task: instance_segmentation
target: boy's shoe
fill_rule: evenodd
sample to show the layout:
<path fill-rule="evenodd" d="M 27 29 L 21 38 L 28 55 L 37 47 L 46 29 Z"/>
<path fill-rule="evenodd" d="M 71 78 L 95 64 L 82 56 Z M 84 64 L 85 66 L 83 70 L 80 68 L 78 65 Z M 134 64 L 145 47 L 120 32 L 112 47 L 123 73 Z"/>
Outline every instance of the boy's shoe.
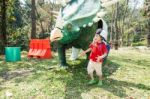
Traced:
<path fill-rule="evenodd" d="M 97 84 L 99 87 L 103 85 L 102 82 L 102 80 L 99 80 L 98 84 Z"/>
<path fill-rule="evenodd" d="M 88 85 L 91 85 L 96 83 L 96 81 L 94 80 L 90 80 L 88 83 Z"/>

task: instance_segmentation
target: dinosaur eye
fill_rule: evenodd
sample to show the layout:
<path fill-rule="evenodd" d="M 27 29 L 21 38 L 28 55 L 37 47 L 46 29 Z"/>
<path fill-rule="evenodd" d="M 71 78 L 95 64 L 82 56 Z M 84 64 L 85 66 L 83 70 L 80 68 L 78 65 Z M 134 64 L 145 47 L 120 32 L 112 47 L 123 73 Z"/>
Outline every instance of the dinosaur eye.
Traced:
<path fill-rule="evenodd" d="M 67 26 L 67 30 L 70 31 L 71 31 L 72 27 L 72 24 L 70 22 Z"/>

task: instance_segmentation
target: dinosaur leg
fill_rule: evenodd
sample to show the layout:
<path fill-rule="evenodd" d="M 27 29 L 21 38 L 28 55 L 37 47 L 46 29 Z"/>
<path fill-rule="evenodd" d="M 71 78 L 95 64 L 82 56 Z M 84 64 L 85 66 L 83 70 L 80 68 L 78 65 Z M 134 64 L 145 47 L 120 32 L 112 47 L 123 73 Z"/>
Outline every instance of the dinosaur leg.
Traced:
<path fill-rule="evenodd" d="M 87 66 L 89 61 L 89 57 L 90 53 L 87 53 L 86 55 L 86 59 L 85 64 L 87 68 Z"/>
<path fill-rule="evenodd" d="M 72 47 L 72 52 L 70 58 L 70 60 L 76 60 L 78 57 L 79 51 L 80 50 L 74 47 Z"/>
<path fill-rule="evenodd" d="M 58 55 L 60 63 L 60 66 L 67 66 L 66 60 L 65 47 L 64 45 L 60 44 L 58 46 Z"/>

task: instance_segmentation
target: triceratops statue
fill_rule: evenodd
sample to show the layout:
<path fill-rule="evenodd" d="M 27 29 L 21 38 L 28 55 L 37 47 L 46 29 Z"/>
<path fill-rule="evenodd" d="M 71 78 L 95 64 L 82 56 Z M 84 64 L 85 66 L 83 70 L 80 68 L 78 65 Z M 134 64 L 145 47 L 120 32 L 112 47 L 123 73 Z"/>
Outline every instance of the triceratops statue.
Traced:
<path fill-rule="evenodd" d="M 107 25 L 105 21 L 101 18 L 105 15 L 106 12 L 103 10 L 107 7 L 117 2 L 117 0 L 107 1 L 109 0 L 66 0 L 65 5 L 61 8 L 58 16 L 56 22 L 55 28 L 52 30 L 50 38 L 52 42 L 54 41 L 58 41 L 58 54 L 61 66 L 67 66 L 66 61 L 66 56 L 65 52 L 66 46 L 70 45 L 70 47 L 73 46 L 76 48 L 80 48 L 84 50 L 86 50 L 88 47 L 90 43 L 91 43 L 97 29 L 100 28 L 101 28 L 106 31 L 102 34 L 106 41 L 107 39 Z"/>

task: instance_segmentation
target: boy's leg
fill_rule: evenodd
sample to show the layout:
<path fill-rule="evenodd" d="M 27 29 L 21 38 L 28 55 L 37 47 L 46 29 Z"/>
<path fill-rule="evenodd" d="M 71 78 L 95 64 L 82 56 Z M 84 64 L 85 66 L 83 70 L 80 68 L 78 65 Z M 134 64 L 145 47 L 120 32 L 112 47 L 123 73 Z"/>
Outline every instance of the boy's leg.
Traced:
<path fill-rule="evenodd" d="M 96 73 L 99 78 L 98 86 L 101 86 L 102 84 L 102 78 L 103 80 L 102 75 L 102 63 L 96 63 L 95 65 L 95 69 Z"/>
<path fill-rule="evenodd" d="M 92 81 L 93 80 L 94 80 L 93 74 L 94 70 L 93 66 L 91 65 L 93 65 L 91 60 L 90 59 L 87 67 L 88 76 L 89 74 Z"/>
<path fill-rule="evenodd" d="M 93 75 L 94 69 L 93 65 L 94 67 L 94 65 L 92 61 L 90 59 L 87 67 L 88 75 L 90 75 L 91 80 L 90 80 L 88 84 L 94 84 L 95 82 Z"/>
<path fill-rule="evenodd" d="M 88 74 L 90 75 L 91 80 L 94 80 L 93 73 Z"/>

